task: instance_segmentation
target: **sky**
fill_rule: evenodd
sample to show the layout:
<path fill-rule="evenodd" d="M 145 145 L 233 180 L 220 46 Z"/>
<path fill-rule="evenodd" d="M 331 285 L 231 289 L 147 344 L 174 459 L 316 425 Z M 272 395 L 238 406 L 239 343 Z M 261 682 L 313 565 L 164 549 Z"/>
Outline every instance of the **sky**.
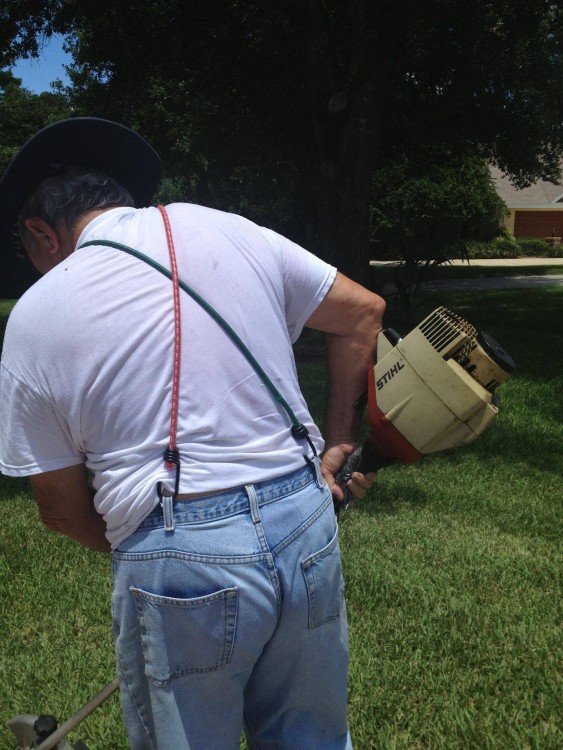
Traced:
<path fill-rule="evenodd" d="M 37 59 L 19 59 L 12 69 L 14 75 L 22 80 L 22 86 L 37 94 L 51 90 L 50 83 L 58 78 L 62 80 L 64 85 L 70 83 L 63 66 L 71 63 L 72 57 L 61 49 L 64 39 L 63 35 L 53 35 L 44 45 Z"/>

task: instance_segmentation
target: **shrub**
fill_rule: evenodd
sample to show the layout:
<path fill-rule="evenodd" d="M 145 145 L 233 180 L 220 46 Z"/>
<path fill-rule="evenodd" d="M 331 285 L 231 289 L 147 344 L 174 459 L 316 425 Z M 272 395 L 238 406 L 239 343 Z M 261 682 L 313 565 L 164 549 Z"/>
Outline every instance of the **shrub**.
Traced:
<path fill-rule="evenodd" d="M 520 249 L 520 255 L 527 257 L 559 257 L 563 256 L 563 245 L 552 245 L 543 239 L 530 237 L 531 238 L 519 238 L 517 242 Z"/>
<path fill-rule="evenodd" d="M 544 257 L 548 258 L 563 257 L 563 245 L 557 245 L 553 246 L 541 238 L 521 238 L 516 240 L 504 237 L 500 237 L 486 242 L 480 241 L 470 241 L 465 244 L 465 251 L 469 259 L 485 259 L 529 257 Z"/>
<path fill-rule="evenodd" d="M 480 241 L 467 242 L 465 246 L 465 250 L 469 259 L 484 259 L 507 258 L 517 258 L 521 253 L 518 245 L 514 240 L 506 238 L 497 238 L 486 242 Z"/>

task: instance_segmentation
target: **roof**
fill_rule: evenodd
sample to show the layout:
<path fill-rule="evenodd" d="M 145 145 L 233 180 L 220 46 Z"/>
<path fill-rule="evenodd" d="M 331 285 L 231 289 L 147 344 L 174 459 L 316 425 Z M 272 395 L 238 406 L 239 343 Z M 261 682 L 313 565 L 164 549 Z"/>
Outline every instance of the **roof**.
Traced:
<path fill-rule="evenodd" d="M 518 189 L 511 183 L 509 177 L 496 167 L 491 166 L 491 174 L 498 193 L 509 208 L 547 208 L 558 209 L 563 208 L 563 180 L 557 184 L 540 180 L 526 188 Z"/>

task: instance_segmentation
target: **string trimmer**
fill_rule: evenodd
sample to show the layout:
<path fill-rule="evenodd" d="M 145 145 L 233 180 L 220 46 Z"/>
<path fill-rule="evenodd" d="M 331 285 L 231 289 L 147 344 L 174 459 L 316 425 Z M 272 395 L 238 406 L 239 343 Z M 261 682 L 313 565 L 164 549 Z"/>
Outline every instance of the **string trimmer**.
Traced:
<path fill-rule="evenodd" d="M 500 401 L 495 390 L 516 369 L 513 360 L 489 334 L 480 333 L 470 324 L 442 306 L 435 310 L 403 339 L 392 329 L 385 329 L 378 336 L 377 363 L 369 374 L 367 391 L 368 419 L 371 430 L 370 438 L 353 454 L 336 478 L 345 491 L 345 501 L 336 504 L 337 511 L 348 508 L 352 497 L 345 486 L 353 471 L 372 472 L 394 463 L 413 463 L 428 454 L 470 443 L 486 429 L 497 415 Z"/>
<path fill-rule="evenodd" d="M 88 750 L 87 746 L 80 740 L 73 745 L 69 744 L 64 738 L 114 692 L 118 689 L 118 682 L 117 678 L 107 685 L 75 714 L 59 727 L 56 718 L 50 715 L 41 715 L 23 714 L 15 717 L 9 721 L 9 726 L 15 735 L 19 750 L 72 750 Z"/>

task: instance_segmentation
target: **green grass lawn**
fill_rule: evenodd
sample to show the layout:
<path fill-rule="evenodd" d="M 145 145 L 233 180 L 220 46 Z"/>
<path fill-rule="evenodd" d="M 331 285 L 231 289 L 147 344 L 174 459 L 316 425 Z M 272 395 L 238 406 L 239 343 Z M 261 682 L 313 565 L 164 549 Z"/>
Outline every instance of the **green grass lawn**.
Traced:
<path fill-rule="evenodd" d="M 559 750 L 563 745 L 561 718 L 561 509 L 563 381 L 563 288 L 495 291 L 422 300 L 419 318 L 442 302 L 498 339 L 517 361 L 518 373 L 501 388 L 501 414 L 483 437 L 467 448 L 431 456 L 416 465 L 383 469 L 369 497 L 347 513 L 340 527 L 351 637 L 350 724 L 356 750 Z M 25 482 L 0 477 L 0 499 L 3 517 L 0 539 L 2 646 L 0 650 L 0 750 L 15 747 L 5 722 L 16 713 L 52 712 L 64 720 L 114 676 L 110 612 L 110 561 L 42 529 Z M 115 694 L 72 735 L 83 738 L 92 750 L 124 750 L 126 746 Z M 322 362 L 300 363 L 302 385 L 316 417 L 322 419 L 324 380 Z"/>

